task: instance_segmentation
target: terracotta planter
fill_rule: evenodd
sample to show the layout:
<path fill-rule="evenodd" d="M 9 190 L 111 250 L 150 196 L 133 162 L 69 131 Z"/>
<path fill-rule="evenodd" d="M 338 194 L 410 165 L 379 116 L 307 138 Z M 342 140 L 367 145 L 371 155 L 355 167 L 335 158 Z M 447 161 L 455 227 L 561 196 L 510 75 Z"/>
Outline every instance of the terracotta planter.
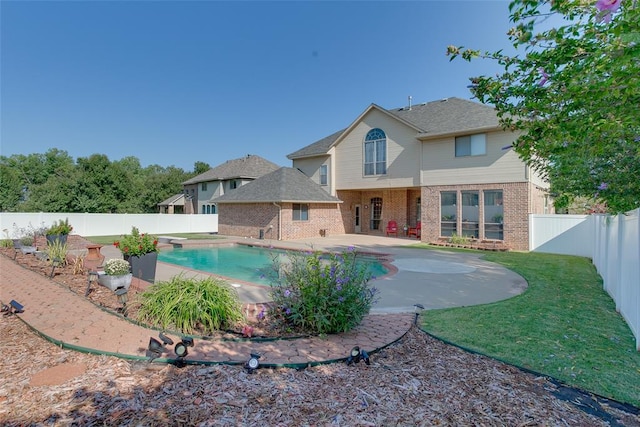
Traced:
<path fill-rule="evenodd" d="M 51 235 L 47 234 L 45 237 L 48 245 L 53 245 L 57 241 L 62 245 L 66 244 L 68 235 L 64 234 L 55 234 Z"/>
<path fill-rule="evenodd" d="M 157 252 L 153 252 L 138 256 L 125 256 L 125 260 L 127 260 L 131 266 L 131 270 L 134 276 L 135 277 L 150 283 L 154 283 L 155 279 L 156 266 L 157 262 Z"/>
<path fill-rule="evenodd" d="M 128 290 L 130 286 L 132 279 L 132 274 L 131 273 L 124 275 L 113 275 L 99 274 L 98 279 L 98 283 L 106 287 L 112 291 L 114 291 L 119 288 L 124 288 Z"/>

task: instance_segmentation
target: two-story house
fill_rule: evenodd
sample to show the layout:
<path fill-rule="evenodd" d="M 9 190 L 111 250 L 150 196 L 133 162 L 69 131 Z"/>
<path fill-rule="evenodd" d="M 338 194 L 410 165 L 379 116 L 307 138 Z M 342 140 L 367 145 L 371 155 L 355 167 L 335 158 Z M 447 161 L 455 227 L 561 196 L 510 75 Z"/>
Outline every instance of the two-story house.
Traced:
<path fill-rule="evenodd" d="M 241 158 L 230 160 L 188 180 L 183 183 L 184 195 L 184 214 L 217 214 L 217 207 L 212 200 L 242 186 L 281 167 L 259 156 L 253 155 L 248 155 Z"/>
<path fill-rule="evenodd" d="M 432 242 L 455 235 L 503 242 L 512 249 L 528 250 L 528 214 L 548 212 L 547 184 L 509 148 L 517 136 L 501 128 L 494 108 L 463 99 L 452 98 L 390 110 L 372 104 L 346 128 L 288 155 L 294 168 L 284 168 L 247 184 L 243 191 L 210 200 L 220 207 L 220 233 L 257 236 L 267 230 L 272 233 L 270 237 L 284 240 L 329 234 L 359 233 L 384 235 L 388 221 L 396 221 L 400 228 L 414 228 L 421 222 L 421 241 Z M 243 213 L 243 220 L 236 223 L 239 211 Z"/>

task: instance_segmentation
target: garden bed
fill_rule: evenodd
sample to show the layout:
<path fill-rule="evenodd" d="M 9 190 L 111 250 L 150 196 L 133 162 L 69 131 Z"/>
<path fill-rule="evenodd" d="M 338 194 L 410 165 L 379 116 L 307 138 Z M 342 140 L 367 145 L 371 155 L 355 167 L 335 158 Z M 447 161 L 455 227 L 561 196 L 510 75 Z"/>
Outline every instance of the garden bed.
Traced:
<path fill-rule="evenodd" d="M 53 273 L 52 281 L 67 288 L 96 305 L 96 309 L 101 309 L 109 311 L 116 315 L 122 315 L 122 305 L 114 292 L 95 281 L 89 286 L 88 273 L 85 268 L 81 273 L 76 271 L 72 260 L 77 256 L 81 256 L 92 243 L 78 235 L 70 235 L 67 243 L 69 250 L 68 263 L 53 269 L 48 261 L 42 248 L 46 248 L 46 242 L 42 236 L 37 239 L 36 245 L 39 250 L 36 254 L 25 254 L 12 248 L 0 248 L 0 253 L 12 259 L 23 267 L 48 277 Z M 219 339 L 230 339 L 249 336 L 254 337 L 288 337 L 300 335 L 294 332 L 282 330 L 264 320 L 260 321 L 257 316 L 263 309 L 268 311 L 269 303 L 262 304 L 243 304 L 242 311 L 246 321 L 237 325 L 233 329 L 214 333 L 201 331 L 201 335 Z M 126 313 L 128 319 L 135 321 L 140 307 L 138 296 L 151 284 L 134 277 L 128 292 L 128 299 Z"/>

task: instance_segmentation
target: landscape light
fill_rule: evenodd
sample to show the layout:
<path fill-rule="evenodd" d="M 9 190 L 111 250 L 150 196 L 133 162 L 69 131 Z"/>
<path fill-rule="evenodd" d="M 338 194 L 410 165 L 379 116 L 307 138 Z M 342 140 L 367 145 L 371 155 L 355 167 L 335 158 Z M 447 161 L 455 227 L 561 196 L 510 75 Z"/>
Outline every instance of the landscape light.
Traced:
<path fill-rule="evenodd" d="M 360 346 L 356 346 L 351 349 L 349 357 L 347 359 L 347 365 L 352 365 L 350 364 L 359 363 L 362 359 L 368 365 L 370 365 L 370 358 L 367 352 L 359 347 Z"/>
<path fill-rule="evenodd" d="M 98 272 L 91 269 L 88 273 L 88 279 L 87 288 L 85 292 L 85 296 L 86 298 L 89 294 L 91 290 L 91 285 L 97 281 L 98 281 Z"/>
<path fill-rule="evenodd" d="M 173 340 L 169 337 L 160 332 L 159 335 L 160 338 L 162 342 L 166 345 L 172 345 L 174 344 Z"/>
<path fill-rule="evenodd" d="M 163 344 L 159 341 L 152 337 L 150 337 L 148 348 L 146 353 L 146 357 L 149 357 L 151 361 L 156 358 L 160 357 L 160 356 L 162 352 Z"/>
<path fill-rule="evenodd" d="M 253 372 L 260 367 L 259 359 L 261 355 L 256 353 L 252 353 L 251 352 L 250 357 L 248 360 L 245 364 L 245 368 L 249 374 L 253 373 Z"/>
<path fill-rule="evenodd" d="M 188 355 L 188 352 L 187 347 L 193 347 L 194 345 L 194 341 L 192 337 L 183 337 L 180 342 L 175 345 L 174 350 L 175 354 L 181 359 Z"/>
<path fill-rule="evenodd" d="M 115 293 L 118 298 L 119 302 L 122 304 L 121 311 L 125 317 L 127 316 L 126 309 L 126 304 L 128 301 L 128 291 L 126 288 L 122 287 L 115 290 Z"/>
<path fill-rule="evenodd" d="M 10 305 L 12 308 L 13 309 L 12 314 L 15 314 L 24 312 L 24 308 L 21 304 L 14 300 L 10 300 Z"/>
<path fill-rule="evenodd" d="M 55 268 L 61 265 L 62 264 L 62 260 L 60 258 L 56 257 L 55 257 L 51 260 L 52 266 L 52 268 L 49 278 L 53 278 L 54 274 Z"/>

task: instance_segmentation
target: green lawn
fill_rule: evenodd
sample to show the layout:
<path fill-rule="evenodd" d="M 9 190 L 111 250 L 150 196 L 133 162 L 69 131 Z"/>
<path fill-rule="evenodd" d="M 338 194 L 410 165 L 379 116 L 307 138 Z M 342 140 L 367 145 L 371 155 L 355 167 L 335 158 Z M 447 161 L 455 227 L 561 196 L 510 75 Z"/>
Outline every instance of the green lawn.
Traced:
<path fill-rule="evenodd" d="M 206 233 L 164 233 L 168 236 L 199 240 L 208 239 L 216 239 L 223 238 L 219 236 Z M 120 235 L 112 235 L 110 236 L 90 236 L 84 237 L 88 240 L 96 244 L 109 245 L 123 237 Z"/>
<path fill-rule="evenodd" d="M 497 253 L 485 254 L 484 259 L 500 264 L 522 275 L 528 282 L 528 289 L 521 295 L 504 301 L 480 306 L 426 311 L 422 313 L 423 329 L 434 335 L 458 345 L 481 353 L 558 379 L 566 383 L 608 398 L 640 406 L 640 352 L 635 350 L 635 341 L 630 329 L 615 309 L 615 303 L 603 289 L 601 278 L 589 260 L 581 257 L 546 254 L 509 252 Z"/>

